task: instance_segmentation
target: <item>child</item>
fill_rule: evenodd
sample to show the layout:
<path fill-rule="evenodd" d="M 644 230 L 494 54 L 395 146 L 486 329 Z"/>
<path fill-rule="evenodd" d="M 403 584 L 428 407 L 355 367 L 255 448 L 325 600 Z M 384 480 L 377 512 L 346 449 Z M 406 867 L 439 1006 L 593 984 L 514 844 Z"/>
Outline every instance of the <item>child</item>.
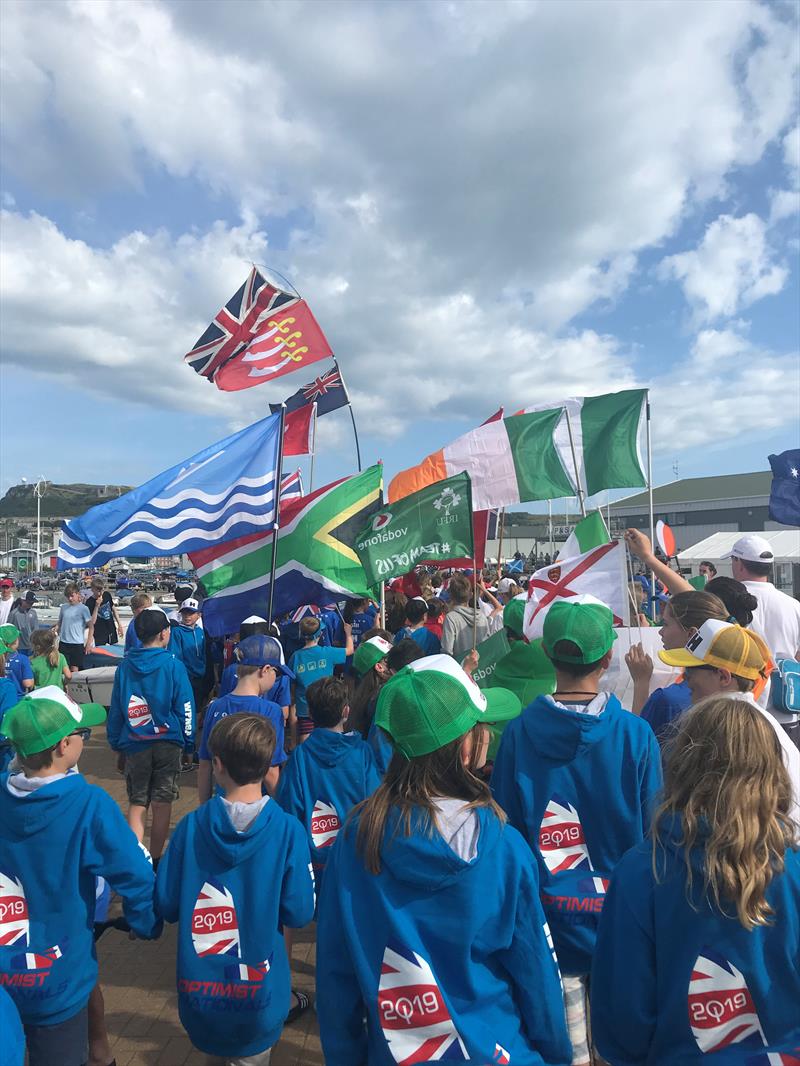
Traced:
<path fill-rule="evenodd" d="M 370 750 L 358 734 L 345 731 L 349 713 L 347 682 L 327 676 L 314 682 L 307 690 L 309 712 L 315 728 L 306 742 L 292 753 L 282 774 L 276 800 L 284 810 L 300 821 L 308 838 L 319 894 L 322 876 L 330 849 L 351 809 L 371 794 L 381 781 Z M 364 648 L 362 643 L 356 655 Z"/>
<path fill-rule="evenodd" d="M 132 618 L 126 629 L 124 651 L 126 655 L 135 648 L 141 647 L 141 642 L 137 637 L 134 624 L 135 620 L 143 610 L 152 608 L 153 602 L 149 593 L 141 591 L 134 594 L 130 600 L 130 605 L 132 613 Z"/>
<path fill-rule="evenodd" d="M 350 623 L 352 636 L 353 648 L 357 648 L 367 631 L 375 627 L 378 616 L 378 608 L 367 598 L 350 601 L 346 606 L 344 614 L 344 621 Z"/>
<path fill-rule="evenodd" d="M 241 623 L 239 631 L 239 643 L 254 635 L 270 636 L 275 642 L 280 654 L 279 659 L 275 661 L 285 666 L 285 659 L 282 644 L 274 632 L 280 629 L 274 623 L 271 627 L 266 620 L 257 616 L 250 616 Z M 278 671 L 273 687 L 267 694 L 267 699 L 282 707 L 284 726 L 288 720 L 291 703 L 291 681 L 289 672 Z M 237 684 L 238 662 L 234 654 L 232 662 L 223 670 L 219 686 L 219 696 L 225 696 L 234 690 Z"/>
<path fill-rule="evenodd" d="M 54 630 L 59 640 L 59 651 L 64 654 L 71 669 L 79 671 L 84 669 L 85 653 L 94 644 L 94 624 L 91 613 L 82 600 L 80 590 L 76 583 L 68 583 L 64 589 L 66 603 L 61 605 L 58 621 Z"/>
<path fill-rule="evenodd" d="M 437 595 L 433 595 L 427 602 L 427 618 L 425 622 L 425 626 L 441 643 L 444 618 L 446 606 L 444 600 Z"/>
<path fill-rule="evenodd" d="M 375 722 L 391 736 L 396 752 L 383 783 L 354 813 L 328 859 L 318 925 L 317 1009 L 326 1066 L 443 1060 L 457 1062 L 566 1063 L 569 1052 L 558 973 L 541 907 L 535 862 L 525 842 L 506 822 L 485 785 L 475 775 L 475 750 L 485 733 L 484 716 L 495 703 L 519 704 L 513 695 L 498 689 L 483 694 L 451 657 L 440 655 L 417 659 L 383 686 Z"/>
<path fill-rule="evenodd" d="M 0 773 L 5 771 L 13 756 L 13 748 L 4 733 L 3 724 L 5 713 L 13 707 L 19 700 L 16 686 L 10 678 L 6 677 L 5 670 L 6 656 L 9 650 L 7 645 L 0 639 Z"/>
<path fill-rule="evenodd" d="M 20 633 L 16 626 L 9 623 L 0 626 L 0 639 L 8 649 L 5 662 L 6 676 L 14 683 L 18 699 L 22 698 L 26 693 L 34 687 L 34 678 L 29 657 L 19 652 Z"/>
<path fill-rule="evenodd" d="M 419 645 L 424 655 L 438 654 L 441 649 L 441 641 L 433 632 L 426 627 L 427 615 L 427 602 L 421 597 L 414 597 L 406 604 L 406 611 L 405 626 L 396 633 L 394 640 L 395 644 L 405 638 L 414 639 Z"/>
<path fill-rule="evenodd" d="M 189 598 L 180 604 L 179 612 L 180 622 L 171 624 L 170 651 L 186 668 L 192 688 L 196 712 L 200 718 L 211 688 L 209 655 L 204 630 L 200 623 L 200 606 L 197 600 Z"/>
<path fill-rule="evenodd" d="M 105 587 L 105 582 L 100 578 L 94 578 L 91 583 L 91 590 L 92 594 L 86 601 L 86 607 L 91 612 L 93 620 L 93 631 L 94 641 L 96 645 L 116 644 L 123 635 L 123 629 L 110 592 Z"/>
<path fill-rule="evenodd" d="M 284 720 L 282 708 L 270 699 L 269 693 L 273 691 L 278 676 L 292 679 L 291 671 L 281 663 L 280 645 L 274 637 L 263 635 L 253 635 L 240 642 L 237 651 L 237 682 L 234 691 L 215 700 L 209 706 L 204 723 L 201 742 L 199 748 L 198 797 L 200 804 L 210 799 L 212 790 L 212 770 L 209 738 L 216 723 L 232 713 L 259 714 L 271 721 L 276 735 L 272 761 L 264 782 L 267 792 L 272 796 L 277 788 L 281 765 L 286 761 L 284 746 Z"/>
<path fill-rule="evenodd" d="M 615 695 L 599 691 L 601 679 L 610 664 L 615 636 L 612 610 L 597 602 L 558 601 L 551 606 L 545 618 L 542 644 L 556 671 L 556 693 L 537 697 L 504 731 L 493 770 L 492 791 L 511 822 L 528 839 L 538 863 L 544 909 L 552 928 L 555 947 L 563 975 L 568 1022 L 573 1042 L 573 1063 L 589 1063 L 585 1015 L 585 986 L 590 967 L 607 878 L 626 850 L 642 841 L 649 826 L 652 800 L 661 782 L 659 747 L 649 725 L 624 710 Z"/>
<path fill-rule="evenodd" d="M 374 714 L 374 702 L 382 684 L 389 678 L 385 662 L 388 652 L 392 650 L 391 634 L 384 630 L 371 630 L 364 638 L 353 656 L 352 663 L 353 671 L 359 679 L 350 703 L 349 723 L 352 729 L 359 733 L 365 740 Z"/>
<path fill-rule="evenodd" d="M 652 839 L 630 850 L 615 869 L 603 911 L 592 972 L 592 1027 L 600 1053 L 612 1063 L 657 1063 L 661 1066 L 687 1066 L 708 1061 L 760 1065 L 796 1062 L 800 1046 L 800 862 L 797 831 L 790 821 L 791 789 L 774 731 L 756 707 L 742 700 L 711 697 L 687 712 L 666 752 L 664 794 L 653 821 Z"/>
<path fill-rule="evenodd" d="M 332 676 L 335 668 L 344 665 L 348 656 L 352 656 L 354 649 L 350 622 L 344 622 L 346 643 L 345 648 L 319 647 L 319 637 L 321 624 L 317 618 L 309 616 L 302 619 L 298 626 L 305 645 L 291 656 L 289 666 L 295 677 L 293 692 L 293 707 L 290 713 L 290 725 L 293 745 L 303 742 L 313 729 L 313 722 L 309 715 L 305 691 L 315 680 L 327 676 Z"/>
<path fill-rule="evenodd" d="M 467 655 L 469 651 L 488 637 L 489 633 L 488 623 L 482 611 L 474 609 L 474 587 L 469 577 L 457 572 L 450 580 L 448 588 L 451 606 L 444 620 L 441 646 L 443 651 L 460 661 Z"/>
<path fill-rule="evenodd" d="M 393 750 L 389 737 L 375 722 L 375 717 L 380 691 L 378 689 L 367 709 L 366 722 L 367 727 L 366 740 L 372 752 L 379 773 L 384 776 L 393 756 Z M 397 673 L 404 667 L 423 657 L 422 650 L 417 642 L 408 638 L 393 646 L 387 654 L 383 664 L 384 682 Z"/>
<path fill-rule="evenodd" d="M 9 615 L 8 622 L 16 626 L 20 633 L 19 650 L 22 654 L 30 658 L 33 649 L 31 641 L 33 633 L 38 629 L 39 625 L 37 613 L 33 606 L 36 601 L 35 591 L 29 590 L 15 602 Z"/>
<path fill-rule="evenodd" d="M 120 769 L 124 768 L 129 805 L 128 822 L 139 840 L 143 841 L 147 808 L 152 810 L 150 849 L 155 866 L 160 859 L 168 833 L 172 803 L 179 797 L 178 782 L 182 753 L 185 761 L 191 760 L 194 744 L 195 717 L 191 685 L 185 667 L 167 649 L 170 639 L 170 627 L 166 615 L 159 609 L 144 610 L 134 622 L 142 647 L 131 651 L 121 662 L 116 671 L 107 726 L 107 736 L 111 748 L 120 754 Z"/>
<path fill-rule="evenodd" d="M 71 677 L 71 671 L 63 654 L 58 649 L 58 643 L 54 630 L 40 629 L 34 632 L 32 636 L 32 645 L 34 656 L 30 661 L 34 679 L 35 687 L 39 688 L 50 685 L 55 685 L 63 689 Z"/>
<path fill-rule="evenodd" d="M 270 721 L 259 715 L 236 713 L 217 722 L 209 739 L 215 778 L 226 794 L 212 798 L 179 822 L 157 874 L 156 909 L 168 922 L 178 922 L 177 982 L 180 1019 L 195 1046 L 210 1055 L 236 1060 L 246 1056 L 249 1066 L 266 1066 L 289 1009 L 289 966 L 280 927 L 304 927 L 314 916 L 314 893 L 309 854 L 302 827 L 262 792 L 262 783 L 272 759 L 276 735 Z"/>
<path fill-rule="evenodd" d="M 59 688 L 52 686 L 36 690 L 7 713 L 3 726 L 16 751 L 20 769 L 0 777 L 0 869 L 2 873 L 3 920 L 0 953 L 0 980 L 16 1003 L 25 1026 L 30 1066 L 79 1066 L 88 1060 L 88 1002 L 97 980 L 98 969 L 93 941 L 96 876 L 101 876 L 122 896 L 124 915 L 136 936 L 147 939 L 159 935 L 160 927 L 153 910 L 153 874 L 150 862 L 126 825 L 116 803 L 100 788 L 89 784 L 76 768 L 90 729 L 106 720 L 105 710 L 98 704 L 77 705 Z"/>

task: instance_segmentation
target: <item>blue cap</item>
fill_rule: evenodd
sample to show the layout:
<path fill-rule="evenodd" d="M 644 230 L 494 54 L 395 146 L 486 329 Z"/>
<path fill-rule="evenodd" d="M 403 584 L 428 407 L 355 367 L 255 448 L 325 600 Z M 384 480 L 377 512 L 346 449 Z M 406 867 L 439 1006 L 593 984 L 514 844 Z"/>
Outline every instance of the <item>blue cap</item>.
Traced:
<path fill-rule="evenodd" d="M 238 664 L 261 667 L 272 666 L 280 673 L 294 680 L 295 674 L 282 661 L 282 649 L 278 640 L 272 636 L 257 634 L 246 638 L 239 643 L 236 655 Z"/>

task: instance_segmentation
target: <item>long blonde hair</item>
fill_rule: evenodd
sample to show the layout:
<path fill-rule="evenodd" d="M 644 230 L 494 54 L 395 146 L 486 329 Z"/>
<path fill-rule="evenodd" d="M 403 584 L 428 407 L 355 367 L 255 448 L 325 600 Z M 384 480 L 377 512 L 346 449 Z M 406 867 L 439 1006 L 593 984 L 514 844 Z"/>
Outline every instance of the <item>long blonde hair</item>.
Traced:
<path fill-rule="evenodd" d="M 36 656 L 41 656 L 46 657 L 50 666 L 54 668 L 58 666 L 60 654 L 59 653 L 56 635 L 51 629 L 36 629 L 31 636 L 31 646 Z"/>
<path fill-rule="evenodd" d="M 382 783 L 370 797 L 352 810 L 351 815 L 359 817 L 356 847 L 368 871 L 377 875 L 381 869 L 380 856 L 390 811 L 397 807 L 401 816 L 400 827 L 405 837 L 412 833 L 412 816 L 421 810 L 427 832 L 432 836 L 436 826 L 436 810 L 433 797 L 461 798 L 470 809 L 488 808 L 504 823 L 505 814 L 492 797 L 487 785 L 477 777 L 469 766 L 465 766 L 461 756 L 462 736 L 430 754 L 409 759 L 396 751 L 389 765 Z M 473 752 L 477 750 L 481 724 L 473 728 Z"/>
<path fill-rule="evenodd" d="M 658 880 L 659 825 L 670 816 L 679 817 L 683 830 L 681 846 L 687 871 L 687 897 L 691 904 L 692 880 L 691 850 L 696 847 L 703 848 L 704 892 L 721 913 L 731 916 L 724 908 L 734 906 L 737 919 L 748 930 L 771 922 L 773 912 L 765 896 L 772 878 L 783 870 L 786 849 L 798 847 L 797 830 L 789 814 L 792 806 L 792 786 L 774 730 L 753 703 L 740 699 L 714 696 L 703 700 L 685 714 L 665 753 L 664 797 L 653 818 L 653 871 Z"/>

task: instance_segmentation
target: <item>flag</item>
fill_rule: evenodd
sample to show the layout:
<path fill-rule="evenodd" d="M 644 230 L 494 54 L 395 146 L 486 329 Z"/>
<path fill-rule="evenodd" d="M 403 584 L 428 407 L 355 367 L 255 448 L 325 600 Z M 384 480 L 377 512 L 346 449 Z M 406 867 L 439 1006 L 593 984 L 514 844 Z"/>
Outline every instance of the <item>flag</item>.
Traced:
<path fill-rule="evenodd" d="M 365 572 L 368 584 L 373 587 L 406 573 L 417 564 L 431 559 L 439 560 L 472 556 L 474 545 L 469 474 L 463 473 L 425 487 L 375 514 L 370 523 L 357 535 L 354 546 Z"/>
<path fill-rule="evenodd" d="M 283 457 L 307 455 L 313 451 L 312 430 L 315 405 L 313 404 L 306 407 L 285 414 L 284 424 Z"/>
<path fill-rule="evenodd" d="M 29 946 L 29 917 L 26 896 L 21 880 L 9 873 L 0 870 L 0 947 L 19 946 Z"/>
<path fill-rule="evenodd" d="M 302 603 L 325 603 L 344 597 L 363 597 L 368 595 L 366 576 L 352 546 L 357 533 L 380 504 L 383 468 L 377 463 L 360 474 L 334 482 L 300 499 L 287 502 L 281 506 L 273 613 L 277 617 Z M 252 613 L 267 617 L 273 545 L 273 533 L 242 538 L 189 554 L 208 597 L 203 605 L 203 622 L 207 633 L 214 637 L 237 631 L 241 620 Z"/>
<path fill-rule="evenodd" d="M 688 1012 L 691 1029 L 700 1051 L 704 1054 L 715 1052 L 732 1044 L 742 1044 L 746 1047 L 766 1044 L 761 1024 L 744 976 L 731 962 L 709 947 L 703 947 L 694 964 L 688 990 Z"/>
<path fill-rule="evenodd" d="M 341 823 L 335 806 L 320 799 L 315 802 L 311 815 L 310 828 L 312 842 L 315 847 L 320 849 L 332 846 L 341 828 Z"/>
<path fill-rule="evenodd" d="M 567 801 L 554 794 L 545 808 L 539 832 L 539 850 L 549 872 L 554 875 L 567 871 L 584 868 L 593 869 L 577 809 Z"/>
<path fill-rule="evenodd" d="M 624 547 L 621 542 L 612 541 L 570 559 L 561 560 L 532 574 L 528 582 L 528 596 L 524 618 L 524 634 L 529 641 L 542 636 L 544 618 L 551 604 L 560 600 L 571 602 L 601 602 L 612 609 L 615 625 L 621 625 L 627 611 L 627 588 L 624 567 Z"/>
<path fill-rule="evenodd" d="M 280 417 L 271 415 L 205 449 L 126 494 L 90 509 L 83 517 L 63 523 L 58 552 L 58 569 L 98 566 L 117 556 L 138 558 L 164 554 L 179 555 L 224 540 L 271 529 L 274 523 Z"/>
<path fill-rule="evenodd" d="M 643 462 L 639 449 L 639 430 L 646 413 L 647 389 L 636 389 L 582 398 L 569 398 L 561 402 L 525 407 L 524 412 L 541 412 L 556 409 L 560 414 L 554 433 L 555 446 L 573 485 L 569 495 L 575 495 L 575 465 L 573 461 L 569 431 L 571 427 L 581 489 L 588 496 L 607 489 L 640 487 L 646 484 Z"/>
<path fill-rule="evenodd" d="M 800 449 L 792 449 L 777 455 L 770 455 L 769 460 L 773 476 L 769 502 L 769 515 L 770 519 L 781 524 L 800 527 Z"/>
<path fill-rule="evenodd" d="M 610 541 L 607 526 L 600 511 L 594 511 L 580 520 L 570 534 L 556 557 L 556 561 L 572 558 Z"/>
<path fill-rule="evenodd" d="M 350 401 L 347 391 L 337 366 L 333 369 L 325 372 L 310 383 L 302 386 L 285 401 L 286 411 L 294 411 L 316 402 L 317 406 L 317 415 L 321 416 L 348 405 Z M 270 409 L 274 413 L 280 410 L 280 404 L 270 404 Z"/>
<path fill-rule="evenodd" d="M 491 681 L 498 663 L 502 659 L 507 655 L 511 647 L 505 629 L 503 628 L 494 633 L 478 645 L 476 650 L 479 656 L 478 667 L 472 674 L 472 678 L 479 688 L 491 687 Z"/>
<path fill-rule="evenodd" d="M 293 372 L 301 367 L 331 356 L 332 350 L 308 306 L 297 294 L 284 291 L 274 286 L 254 266 L 245 282 L 217 315 L 184 359 L 198 373 L 212 381 L 223 391 L 241 390 Z"/>
<path fill-rule="evenodd" d="M 213 879 L 205 882 L 200 890 L 193 909 L 191 919 L 192 941 L 197 956 L 216 955 L 240 955 L 240 941 L 237 915 L 231 891 L 222 884 Z"/>
<path fill-rule="evenodd" d="M 61 958 L 63 953 L 58 945 L 54 945 L 42 953 L 28 952 L 12 957 L 9 964 L 11 970 L 26 970 L 30 971 L 50 969 L 55 961 Z"/>
<path fill-rule="evenodd" d="M 574 491 L 553 441 L 554 430 L 561 417 L 561 409 L 522 414 L 487 423 L 469 432 L 441 450 L 430 455 L 419 464 L 396 475 L 389 486 L 388 497 L 392 503 L 437 481 L 465 471 L 471 476 L 473 507 L 478 510 L 505 506 L 516 503 L 572 495 Z"/>
<path fill-rule="evenodd" d="M 302 497 L 303 493 L 302 479 L 300 469 L 292 473 L 284 475 L 281 480 L 280 495 L 281 504 L 287 500 Z"/>

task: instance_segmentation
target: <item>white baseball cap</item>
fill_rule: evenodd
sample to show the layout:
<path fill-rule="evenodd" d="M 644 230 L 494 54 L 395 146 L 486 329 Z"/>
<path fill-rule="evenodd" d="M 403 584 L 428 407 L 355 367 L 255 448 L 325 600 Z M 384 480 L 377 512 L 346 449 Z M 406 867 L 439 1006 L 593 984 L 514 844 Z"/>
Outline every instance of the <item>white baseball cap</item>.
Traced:
<path fill-rule="evenodd" d="M 752 534 L 740 538 L 734 543 L 730 551 L 722 558 L 737 558 L 744 561 L 759 563 L 772 563 L 774 559 L 774 553 L 768 541 L 764 537 Z"/>
<path fill-rule="evenodd" d="M 193 598 L 189 598 L 182 602 L 179 609 L 182 613 L 184 611 L 199 612 L 201 608 L 199 602 Z"/>

